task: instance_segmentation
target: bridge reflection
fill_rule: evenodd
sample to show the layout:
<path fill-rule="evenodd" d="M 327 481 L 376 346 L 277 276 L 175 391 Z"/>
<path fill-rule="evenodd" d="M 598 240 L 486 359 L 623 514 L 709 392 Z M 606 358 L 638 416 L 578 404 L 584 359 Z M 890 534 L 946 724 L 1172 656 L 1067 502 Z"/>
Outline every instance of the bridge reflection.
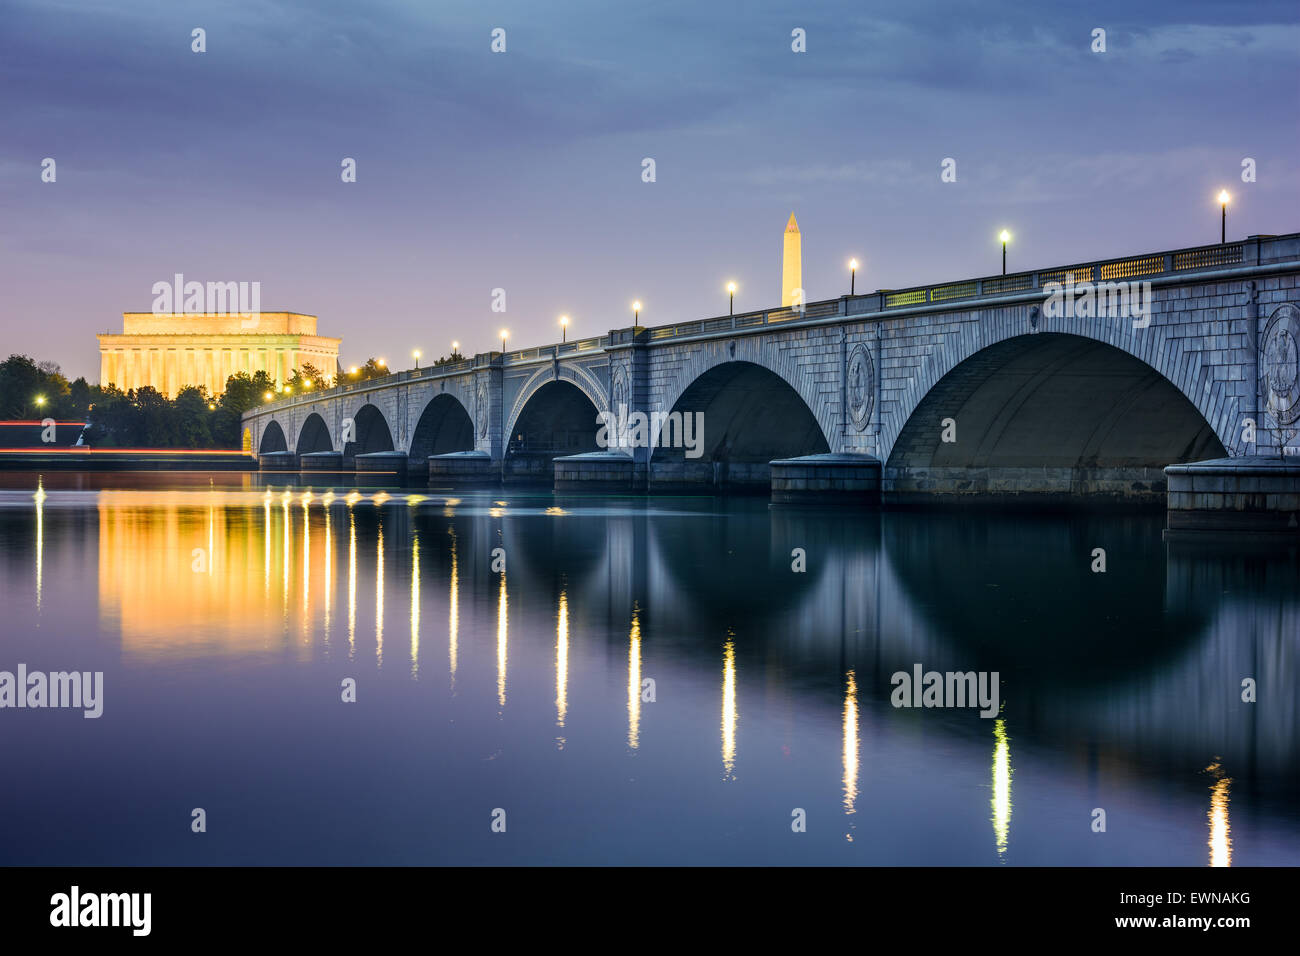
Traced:
<path fill-rule="evenodd" d="M 1013 748 L 1071 741 L 1067 758 L 1103 775 L 1140 783 L 1161 768 L 1209 767 L 1194 785 L 1206 798 L 1208 859 L 1217 866 L 1230 863 L 1229 792 L 1240 784 L 1253 788 L 1263 809 L 1285 799 L 1269 782 L 1295 779 L 1299 721 L 1291 689 L 1300 675 L 1293 638 L 1300 630 L 1295 553 L 1265 559 L 1155 544 L 1141 517 L 1121 520 L 872 515 L 755 509 L 742 502 L 674 500 L 671 512 L 644 501 L 585 502 L 441 498 L 278 487 L 261 491 L 101 491 L 95 500 L 99 622 L 117 632 L 128 662 L 285 656 L 301 661 L 343 659 L 409 669 L 410 680 L 427 681 L 446 641 L 446 686 L 456 694 L 464 618 L 490 626 L 495 642 L 495 708 L 528 706 L 510 678 L 511 642 L 530 647 L 543 634 L 553 669 L 555 744 L 563 750 L 574 732 L 570 711 L 598 690 L 572 672 L 573 642 L 606 641 L 626 693 L 624 738 L 630 755 L 648 746 L 644 679 L 679 671 L 717 674 L 719 720 L 715 733 L 719 773 L 729 783 L 745 777 L 747 702 L 754 680 L 781 684 L 801 709 L 839 714 L 839 805 L 850 842 L 863 793 L 865 749 L 879 733 L 924 725 L 954 740 L 982 738 L 992 754 L 989 782 L 991 845 L 1000 858 L 1011 848 Z M 1004 708 L 993 722 L 963 714 L 896 711 L 888 706 L 889 675 L 916 662 L 935 670 L 998 670 Z M 39 604 L 51 554 L 46 538 L 59 516 L 58 497 L 41 487 L 31 494 L 34 600 Z M 386 623 L 400 606 L 408 641 L 385 647 Z M 1093 545 L 1108 547 L 1109 570 L 1102 576 L 1088 569 Z M 1239 683 L 1253 678 L 1261 705 L 1242 704 Z M 507 573 L 491 570 L 496 547 L 506 554 Z M 807 571 L 790 568 L 796 547 L 806 553 Z"/>

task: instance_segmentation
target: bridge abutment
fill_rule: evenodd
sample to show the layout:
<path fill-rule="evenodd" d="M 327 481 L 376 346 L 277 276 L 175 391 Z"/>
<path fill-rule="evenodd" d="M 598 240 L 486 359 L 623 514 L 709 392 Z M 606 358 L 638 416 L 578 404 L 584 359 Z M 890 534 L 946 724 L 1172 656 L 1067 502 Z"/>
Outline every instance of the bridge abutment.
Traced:
<path fill-rule="evenodd" d="M 829 453 L 772 461 L 770 465 L 771 499 L 775 503 L 801 503 L 834 502 L 871 507 L 881 505 L 881 480 L 882 466 L 879 459 L 867 454 Z"/>
<path fill-rule="evenodd" d="M 554 491 L 559 492 L 571 492 L 578 491 L 629 494 L 637 490 L 635 481 L 636 463 L 632 456 L 621 452 L 603 451 L 554 458 Z"/>
<path fill-rule="evenodd" d="M 476 486 L 495 485 L 501 481 L 501 463 L 494 460 L 488 451 L 475 450 L 428 456 L 426 462 L 428 483 L 433 486 Z"/>
<path fill-rule="evenodd" d="M 1300 460 L 1241 457 L 1174 465 L 1165 469 L 1168 479 L 1167 522 L 1165 538 L 1194 538 L 1247 532 L 1253 535 L 1287 536 L 1300 541 Z"/>

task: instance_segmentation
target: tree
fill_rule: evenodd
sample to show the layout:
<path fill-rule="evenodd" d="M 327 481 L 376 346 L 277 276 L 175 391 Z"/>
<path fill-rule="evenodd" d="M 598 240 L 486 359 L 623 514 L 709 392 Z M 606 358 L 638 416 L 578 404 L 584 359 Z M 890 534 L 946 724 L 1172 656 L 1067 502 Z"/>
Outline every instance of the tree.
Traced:
<path fill-rule="evenodd" d="M 364 381 L 383 377 L 390 374 L 388 367 L 381 361 L 371 356 L 363 366 L 359 367 L 355 373 L 349 372 L 343 381 L 350 382 Z"/>
<path fill-rule="evenodd" d="M 278 390 L 274 381 L 266 371 L 259 370 L 250 377 L 248 373 L 242 371 L 227 378 L 225 389 L 219 400 L 221 406 L 239 414 L 264 403 L 266 393 L 276 394 Z"/>
<path fill-rule="evenodd" d="M 213 448 L 213 437 L 211 429 L 213 411 L 209 407 L 211 403 L 204 387 L 189 386 L 181 389 L 172 403 L 174 412 L 175 426 L 180 444 L 188 448 Z"/>
<path fill-rule="evenodd" d="M 101 389 L 89 413 L 91 428 L 87 440 L 92 446 L 107 447 L 139 447 L 145 443 L 139 411 L 135 403 L 134 393 L 124 393 L 114 386 Z"/>
<path fill-rule="evenodd" d="M 181 444 L 178 418 L 175 407 L 166 397 L 150 386 L 145 386 L 135 392 L 135 403 L 139 409 L 140 425 L 143 435 L 143 447 L 164 448 L 177 447 Z"/>
<path fill-rule="evenodd" d="M 453 349 L 452 353 L 448 356 L 439 358 L 433 363 L 436 367 L 450 363 L 463 361 L 465 356 L 456 349 Z"/>
<path fill-rule="evenodd" d="M 305 363 L 300 369 L 295 370 L 293 376 L 285 383 L 295 391 L 300 391 L 308 389 L 320 389 L 330 387 L 330 378 L 309 363 Z"/>

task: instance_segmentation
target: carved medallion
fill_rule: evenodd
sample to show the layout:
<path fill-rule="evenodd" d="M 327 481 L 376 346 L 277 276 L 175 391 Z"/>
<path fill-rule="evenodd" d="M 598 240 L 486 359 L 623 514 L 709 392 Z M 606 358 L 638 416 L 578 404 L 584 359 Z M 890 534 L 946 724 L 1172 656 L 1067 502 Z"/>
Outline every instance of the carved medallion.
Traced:
<path fill-rule="evenodd" d="M 1267 393 L 1267 408 L 1280 425 L 1289 425 L 1300 419 L 1300 327 L 1300 309 L 1290 304 L 1282 304 L 1270 316 L 1261 340 L 1260 376 Z"/>
<path fill-rule="evenodd" d="M 874 396 L 874 368 L 869 354 L 864 344 L 858 344 L 853 349 L 848 359 L 846 379 L 846 393 L 849 415 L 854 426 L 859 432 L 865 428 L 870 418 Z"/>

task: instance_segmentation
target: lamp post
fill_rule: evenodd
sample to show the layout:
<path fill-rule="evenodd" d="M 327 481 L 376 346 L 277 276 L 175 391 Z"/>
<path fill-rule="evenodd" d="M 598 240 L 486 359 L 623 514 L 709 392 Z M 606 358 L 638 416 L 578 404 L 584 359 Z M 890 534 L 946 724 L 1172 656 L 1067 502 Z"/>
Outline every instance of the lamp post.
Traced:
<path fill-rule="evenodd" d="M 729 314 L 734 316 L 734 297 L 736 289 L 736 283 L 733 281 L 727 284 L 727 290 L 729 294 Z"/>
<path fill-rule="evenodd" d="M 1221 190 L 1218 196 L 1218 200 L 1221 206 L 1221 244 L 1226 243 L 1226 208 L 1230 200 L 1230 196 L 1226 190 Z"/>
<path fill-rule="evenodd" d="M 1008 231 L 1004 229 L 1001 232 L 999 237 L 1002 244 L 1002 274 L 1006 276 L 1006 257 L 1007 243 L 1011 237 Z"/>
<path fill-rule="evenodd" d="M 452 349 L 452 358 L 454 359 L 458 357 L 459 353 L 459 344 L 456 340 L 451 343 Z"/>
<path fill-rule="evenodd" d="M 851 279 L 850 294 L 851 296 L 855 294 L 855 276 L 858 266 L 858 262 L 855 258 L 850 260 L 849 265 L 851 273 Z"/>
<path fill-rule="evenodd" d="M 639 313 L 641 306 L 641 302 L 638 300 L 633 302 L 632 306 L 634 311 L 634 325 L 639 324 Z"/>
<path fill-rule="evenodd" d="M 562 315 L 559 320 L 562 330 L 562 342 L 567 341 L 567 327 L 570 321 L 568 315 Z"/>
<path fill-rule="evenodd" d="M 418 370 L 419 368 L 419 360 L 421 356 L 421 351 L 417 349 L 413 350 L 412 354 L 415 361 L 415 369 Z"/>
<path fill-rule="evenodd" d="M 508 335 L 508 330 L 504 329 L 500 330 L 501 346 L 501 350 L 503 357 L 505 352 L 506 342 Z"/>

